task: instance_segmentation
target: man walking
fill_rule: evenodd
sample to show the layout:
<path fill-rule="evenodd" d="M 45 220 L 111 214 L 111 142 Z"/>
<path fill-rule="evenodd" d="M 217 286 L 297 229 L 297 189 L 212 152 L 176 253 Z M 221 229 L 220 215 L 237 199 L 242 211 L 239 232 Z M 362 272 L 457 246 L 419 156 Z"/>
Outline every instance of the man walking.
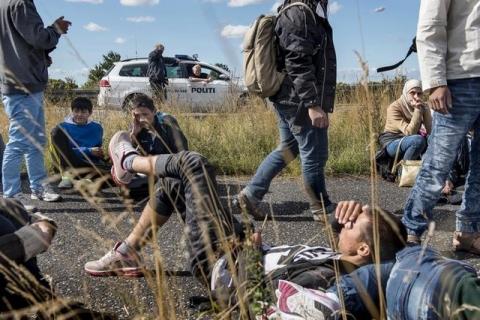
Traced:
<path fill-rule="evenodd" d="M 20 176 L 21 157 L 25 157 L 26 165 L 30 182 L 31 198 L 47 201 L 56 201 L 60 198 L 58 194 L 54 193 L 46 182 L 47 175 L 44 163 L 44 147 L 46 142 L 43 94 L 48 78 L 47 68 L 52 61 L 48 55 L 56 46 L 61 35 L 66 33 L 71 23 L 60 16 L 52 25 L 45 28 L 41 18 L 38 13 L 33 0 L 11 0 L 0 2 L 0 23 L 2 27 L 0 33 L 0 72 L 2 99 L 9 122 L 8 142 L 5 149 L 2 168 L 3 178 L 3 193 L 6 198 L 16 198 L 24 201 L 21 189 Z"/>
<path fill-rule="evenodd" d="M 280 51 L 280 69 L 284 69 L 286 76 L 278 92 L 270 98 L 274 105 L 278 120 L 280 139 L 280 145 L 264 159 L 253 178 L 238 196 L 238 205 L 258 219 L 263 215 L 256 209 L 259 203 L 267 192 L 273 178 L 293 159 L 300 155 L 304 182 L 311 204 L 311 209 L 315 220 L 321 219 L 324 207 L 329 214 L 335 210 L 335 204 L 330 201 L 325 184 L 324 169 L 328 156 L 328 132 L 329 121 L 327 113 L 333 112 L 336 81 L 336 55 L 332 35 L 332 30 L 327 19 L 327 0 L 285 0 L 279 10 L 286 9 L 278 16 L 275 29 Z M 294 2 L 301 2 L 305 5 L 287 6 Z"/>
<path fill-rule="evenodd" d="M 148 60 L 148 64 L 147 75 L 149 78 L 150 85 L 155 97 L 158 99 L 162 100 L 166 99 L 166 95 L 165 86 L 168 82 L 167 81 L 167 73 L 163 58 L 164 46 L 161 44 L 157 44 L 154 49 L 149 55 Z"/>
<path fill-rule="evenodd" d="M 433 127 L 432 133 L 420 173 L 406 203 L 403 221 L 408 230 L 409 242 L 420 242 L 420 238 L 427 228 L 428 220 L 432 218 L 432 210 L 440 196 L 442 189 L 454 162 L 459 148 L 465 136 L 470 129 L 474 130 L 470 156 L 470 166 L 465 186 L 465 191 L 462 204 L 456 215 L 456 230 L 454 234 L 453 245 L 455 250 L 465 250 L 475 254 L 480 254 L 480 203 L 478 199 L 480 192 L 480 61 L 480 44 L 478 40 L 478 31 L 480 27 L 480 1 L 422 0 L 417 31 L 417 45 L 423 89 L 430 92 L 429 107 L 434 110 Z"/>

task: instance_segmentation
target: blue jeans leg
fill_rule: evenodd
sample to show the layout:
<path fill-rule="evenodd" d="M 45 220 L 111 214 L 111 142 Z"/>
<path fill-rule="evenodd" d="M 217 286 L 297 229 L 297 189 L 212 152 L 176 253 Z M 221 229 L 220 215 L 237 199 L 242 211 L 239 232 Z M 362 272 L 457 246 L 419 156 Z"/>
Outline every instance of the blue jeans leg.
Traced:
<path fill-rule="evenodd" d="M 276 108 L 277 122 L 280 138 L 280 142 L 276 149 L 271 152 L 261 163 L 252 179 L 244 190 L 245 193 L 252 202 L 256 203 L 260 202 L 268 191 L 272 180 L 278 174 L 287 166 L 289 162 L 296 158 L 299 152 L 298 144 L 290 129 L 288 119 L 294 115 L 290 115 L 288 111 L 279 112 Z"/>
<path fill-rule="evenodd" d="M 399 160 L 418 160 L 421 156 L 425 149 L 427 145 L 427 139 L 420 135 L 412 135 L 404 138 L 401 144 L 399 154 Z M 398 146 L 400 142 L 401 138 L 393 141 L 388 144 L 386 148 L 387 152 L 391 158 L 395 158 Z"/>
<path fill-rule="evenodd" d="M 9 139 L 5 149 L 2 167 L 3 185 L 4 196 L 11 197 L 20 192 L 21 192 L 20 173 L 20 168 L 22 157 L 25 157 L 26 165 L 29 176 L 30 186 L 31 190 L 42 190 L 42 182 L 47 178 L 44 162 L 44 147 L 46 143 L 45 128 L 45 121 L 43 105 L 43 92 L 38 93 L 29 94 L 3 95 L 3 102 L 6 113 L 9 119 Z"/>
<path fill-rule="evenodd" d="M 468 130 L 472 128 L 478 121 L 480 113 L 480 95 L 480 78 L 449 80 L 448 85 L 452 95 L 453 102 L 449 114 L 434 113 L 433 128 L 426 153 L 423 160 L 423 164 L 414 186 L 407 200 L 402 221 L 405 225 L 409 234 L 420 236 L 427 228 L 429 219 L 431 218 L 432 210 L 439 198 L 444 184 L 454 162 L 460 145 Z M 457 229 L 461 224 L 460 231 L 467 231 L 471 232 L 480 230 L 480 213 L 475 202 L 480 194 L 478 186 L 478 160 L 474 159 L 474 164 L 470 166 L 470 180 L 473 188 L 467 185 L 462 208 L 457 215 L 457 219 L 462 217 L 464 222 L 467 216 L 468 223 L 462 224 L 457 220 Z M 475 152 L 478 154 L 479 149 Z"/>
<path fill-rule="evenodd" d="M 456 230 L 463 232 L 480 232 L 480 200 L 479 202 L 480 194 L 480 115 L 475 122 L 474 127 L 473 125 L 474 135 L 471 145 L 470 160 L 470 165 L 466 180 L 462 204 L 456 215 Z M 478 107 L 480 110 L 480 105 Z"/>

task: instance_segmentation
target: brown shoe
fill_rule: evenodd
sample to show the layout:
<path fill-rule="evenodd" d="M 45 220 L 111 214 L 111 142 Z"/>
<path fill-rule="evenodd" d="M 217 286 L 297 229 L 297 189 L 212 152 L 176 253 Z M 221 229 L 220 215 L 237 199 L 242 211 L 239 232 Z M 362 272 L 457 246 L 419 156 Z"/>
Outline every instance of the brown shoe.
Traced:
<path fill-rule="evenodd" d="M 461 232 L 455 231 L 453 239 L 453 246 L 455 251 L 466 251 L 473 254 L 480 255 L 480 232 L 473 233 Z"/>

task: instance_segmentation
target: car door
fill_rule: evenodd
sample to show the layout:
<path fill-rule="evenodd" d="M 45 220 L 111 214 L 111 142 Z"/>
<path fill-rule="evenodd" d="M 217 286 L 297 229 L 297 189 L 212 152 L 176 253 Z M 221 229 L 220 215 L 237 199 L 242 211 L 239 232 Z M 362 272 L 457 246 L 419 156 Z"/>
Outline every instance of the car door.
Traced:
<path fill-rule="evenodd" d="M 168 83 L 166 87 L 167 93 L 167 100 L 173 104 L 177 103 L 183 103 L 185 104 L 189 103 L 190 96 L 188 92 L 188 80 L 183 69 L 183 66 L 176 61 L 170 60 L 166 60 L 166 66 Z"/>
<path fill-rule="evenodd" d="M 189 88 L 190 98 L 193 106 L 200 108 L 209 107 L 213 107 L 224 103 L 226 93 L 228 90 L 228 82 L 224 80 L 220 80 L 220 72 L 212 67 L 202 63 L 198 63 L 201 67 L 202 78 L 208 79 L 211 81 L 193 81 L 189 80 Z M 185 63 L 185 67 L 189 76 L 193 75 L 192 69 L 195 63 Z"/>
<path fill-rule="evenodd" d="M 148 94 L 149 82 L 147 75 L 146 77 L 147 69 L 147 63 L 143 62 L 138 63 L 126 64 L 120 69 L 119 74 L 118 88 L 115 89 L 125 97 L 129 96 L 132 93 L 143 93 Z"/>

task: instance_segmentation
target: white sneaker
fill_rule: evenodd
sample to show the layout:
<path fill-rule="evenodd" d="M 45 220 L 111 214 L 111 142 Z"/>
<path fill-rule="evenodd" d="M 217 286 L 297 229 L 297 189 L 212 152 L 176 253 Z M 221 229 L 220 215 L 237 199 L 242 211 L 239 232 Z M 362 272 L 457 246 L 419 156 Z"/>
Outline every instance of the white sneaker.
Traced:
<path fill-rule="evenodd" d="M 109 144 L 109 151 L 110 157 L 113 163 L 111 170 L 111 174 L 114 181 L 117 185 L 125 185 L 129 183 L 132 179 L 135 174 L 127 171 L 123 167 L 122 163 L 126 156 L 133 154 L 139 154 L 132 145 L 129 133 L 125 131 L 120 131 L 115 134 L 112 137 Z"/>
<path fill-rule="evenodd" d="M 338 302 L 330 298 L 326 293 L 319 290 L 307 289 L 301 286 L 288 281 L 280 280 L 276 291 L 277 299 L 277 313 L 281 314 L 281 319 L 290 320 L 296 320 L 339 319 L 341 308 Z"/>
<path fill-rule="evenodd" d="M 32 190 L 31 199 L 34 200 L 41 200 L 47 202 L 56 202 L 61 200 L 61 196 L 52 189 L 49 185 L 45 185 L 42 190 Z"/>

